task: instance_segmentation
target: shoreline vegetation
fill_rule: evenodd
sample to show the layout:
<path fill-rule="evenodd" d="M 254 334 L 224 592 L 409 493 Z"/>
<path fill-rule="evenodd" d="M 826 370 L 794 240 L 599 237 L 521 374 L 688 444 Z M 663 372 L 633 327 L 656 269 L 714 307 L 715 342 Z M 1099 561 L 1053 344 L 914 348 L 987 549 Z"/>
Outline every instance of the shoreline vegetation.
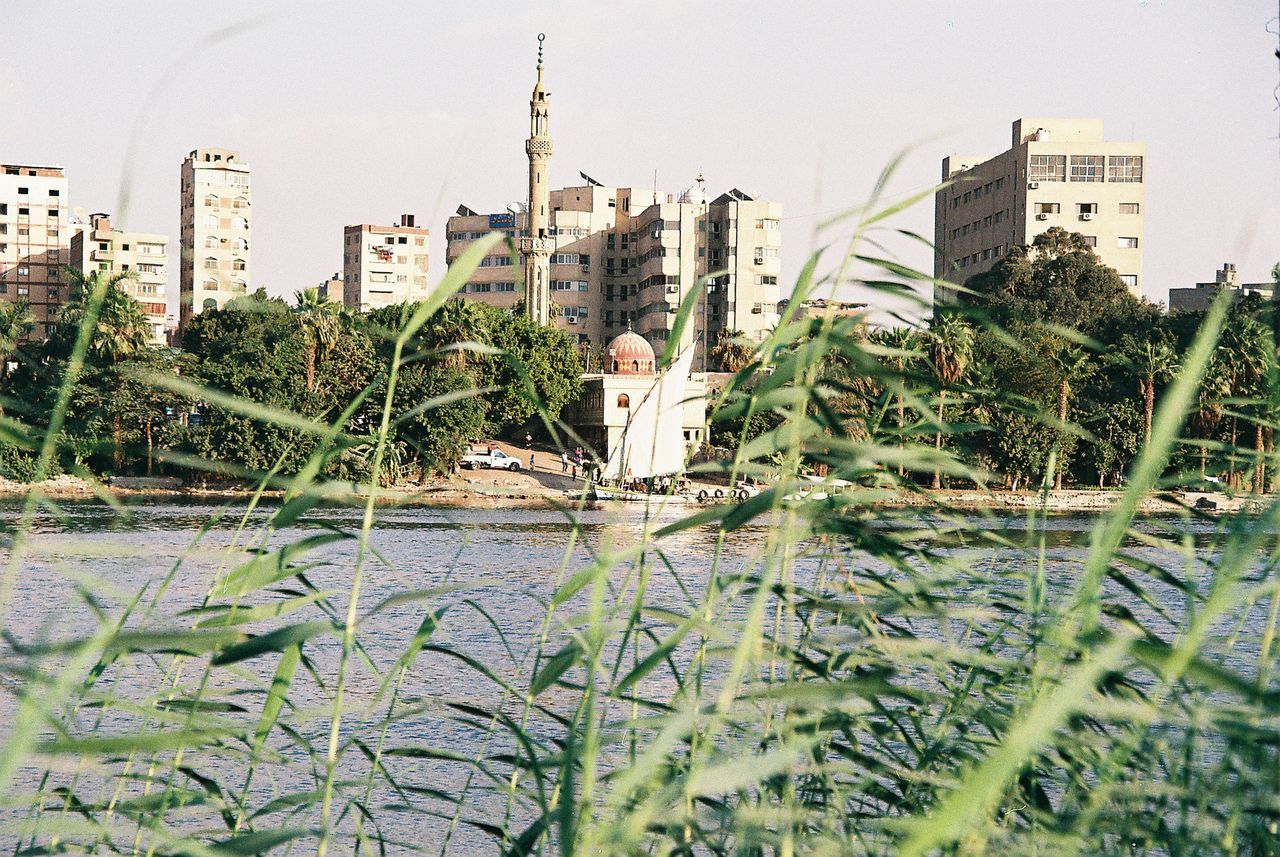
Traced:
<path fill-rule="evenodd" d="M 856 282 L 898 296 L 942 284 L 881 255 L 878 234 L 902 207 L 934 196 L 885 202 L 886 170 L 869 203 L 844 217 L 854 237 L 832 267 L 815 250 L 767 339 L 740 348 L 710 411 L 722 456 L 691 471 L 763 486 L 741 502 L 690 506 L 589 531 L 578 518 L 531 533 L 517 522 L 477 561 L 452 525 L 432 555 L 403 556 L 379 516 L 403 488 L 452 471 L 461 442 L 495 434 L 494 421 L 530 427 L 540 449 L 579 445 L 560 413 L 581 364 L 566 352 L 537 374 L 539 329 L 496 317 L 483 344 L 460 333 L 457 294 L 498 236 L 474 241 L 424 304 L 389 309 L 378 332 L 304 294 L 297 309 L 260 297 L 192 321 L 178 366 L 138 367 L 153 355 L 130 351 L 130 306 L 94 277 L 50 344 L 19 363 L 4 390 L 6 462 L 35 484 L 64 471 L 232 479 L 257 486 L 231 514 L 200 515 L 189 544 L 141 572 L 73 534 L 39 543 L 58 501 L 28 488 L 8 528 L 0 604 L 4 740 L 0 747 L 0 836 L 16 853 L 303 854 L 740 855 L 851 854 L 865 857 L 1276 854 L 1280 760 L 1280 474 L 1280 377 L 1269 307 L 1221 296 L 1203 316 L 1167 318 L 1133 297 L 1079 236 L 1060 232 L 1015 251 L 919 329 L 868 332 L 858 319 L 804 315 L 804 301 Z M 564 489 L 545 464 L 524 474 L 472 472 L 453 479 L 465 503 L 527 502 L 489 497 Z M 1135 519 L 1166 492 L 1190 499 L 1210 476 L 1250 506 L 1189 529 L 1190 502 L 1173 519 Z M 1060 545 L 1040 498 L 1091 504 L 1088 545 Z M 953 510 L 995 498 L 1024 510 L 1028 526 L 1008 532 Z M 669 364 L 698 303 L 701 282 L 681 302 L 661 365 Z M 155 427 L 150 417 L 177 394 L 202 418 Z M 315 515 L 337 487 L 361 515 Z M 1054 485 L 1047 494 L 961 489 Z M 1118 491 L 1067 491 L 1070 484 L 1123 485 Z M 13 621 L 29 606 L 49 610 L 34 621 Z M 918 499 L 921 515 L 886 507 Z"/>

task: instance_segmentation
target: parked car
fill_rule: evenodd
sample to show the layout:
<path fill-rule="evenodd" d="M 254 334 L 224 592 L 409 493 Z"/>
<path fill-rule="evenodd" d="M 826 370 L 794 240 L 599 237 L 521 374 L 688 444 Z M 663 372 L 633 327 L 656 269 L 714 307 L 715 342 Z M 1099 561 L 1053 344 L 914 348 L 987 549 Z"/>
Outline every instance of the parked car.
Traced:
<path fill-rule="evenodd" d="M 465 469 L 492 468 L 514 471 L 519 471 L 522 466 L 520 460 L 510 456 L 498 449 L 478 451 L 474 450 L 460 460 L 460 466 Z"/>

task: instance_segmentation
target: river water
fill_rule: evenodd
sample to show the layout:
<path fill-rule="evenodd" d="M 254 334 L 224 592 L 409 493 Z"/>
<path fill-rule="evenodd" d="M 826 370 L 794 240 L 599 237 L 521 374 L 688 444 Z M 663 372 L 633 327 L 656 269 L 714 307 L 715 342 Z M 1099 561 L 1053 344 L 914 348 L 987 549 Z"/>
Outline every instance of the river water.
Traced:
<path fill-rule="evenodd" d="M 349 672 L 344 738 L 363 717 L 376 717 L 380 675 L 387 675 L 421 623 L 426 609 L 448 608 L 431 643 L 471 656 L 501 677 L 527 680 L 528 656 L 558 582 L 592 563 L 593 553 L 632 545 L 649 528 L 673 521 L 689 510 L 672 509 L 647 522 L 638 508 L 581 511 L 574 520 L 553 510 L 413 507 L 381 509 L 371 535 L 360 600 L 362 613 L 395 595 L 436 588 L 435 596 L 392 605 L 361 625 L 360 640 L 375 671 L 357 662 Z M 150 597 L 180 559 L 180 565 L 156 607 L 152 625 L 190 626 L 189 609 L 201 603 L 218 573 L 243 561 L 239 548 L 255 542 L 271 509 L 257 510 L 245 522 L 243 506 L 150 499 L 119 510 L 97 502 L 73 501 L 39 513 L 11 598 L 6 627 L 22 643 L 84 635 L 96 628 L 95 611 L 112 618 L 145 586 Z M 446 748 L 469 757 L 493 751 L 491 734 L 463 718 L 431 715 L 454 700 L 500 708 L 500 692 L 461 660 L 432 653 L 418 657 L 399 688 L 404 707 L 419 706 L 422 716 L 404 717 L 390 725 L 385 746 Z M 712 528 L 693 528 L 662 541 L 664 562 L 653 562 L 646 603 L 683 613 L 698 600 L 718 550 L 721 572 L 747 571 L 759 562 L 770 531 L 762 524 L 744 527 L 722 542 Z M 379 829 L 392 840 L 392 852 L 420 846 L 439 854 L 449 836 L 448 853 L 488 853 L 497 849 L 475 825 L 394 809 L 401 797 L 382 789 L 372 796 L 380 804 Z M 476 795 L 462 820 L 495 822 L 505 802 L 488 783 L 475 783 L 465 766 L 438 759 L 415 759 L 401 785 Z M 1028 536 L 1024 516 L 974 514 L 958 521 L 974 531 L 1000 534 L 1011 542 L 1007 548 L 946 546 L 958 556 L 966 556 L 976 572 L 1035 561 L 1035 551 L 1017 547 Z M 1067 514 L 1041 523 L 1050 588 L 1062 592 L 1075 578 L 1093 518 Z M 302 558 L 317 564 L 305 574 L 317 588 L 333 592 L 335 606 L 345 611 L 357 542 L 349 539 Z M 323 748 L 328 722 L 327 694 L 313 682 L 298 681 L 288 716 L 300 734 Z M 323 507 L 308 514 L 306 521 L 270 535 L 267 545 L 282 545 L 329 530 L 359 532 L 361 509 Z M 314 786 L 314 757 L 285 741 L 279 747 L 300 782 L 256 782 L 250 789 L 255 805 Z M 162 665 L 140 662 L 111 677 L 117 692 L 126 697 L 131 681 L 152 690 L 164 677 Z M 322 675 L 331 676 L 337 655 L 337 640 L 317 637 L 303 649 Z M 1144 528 L 1169 536 L 1199 539 L 1214 525 L 1170 520 L 1148 522 Z M 0 532 L 12 533 L 20 514 L 19 501 L 1 501 Z M 245 662 L 258 679 L 268 681 L 276 658 Z M 213 760 L 213 772 L 230 781 L 235 761 Z M 1130 553 L 1165 562 L 1159 551 L 1133 542 Z M 349 774 L 354 779 L 367 770 L 353 748 Z M 1137 601 L 1133 609 L 1157 625 L 1162 620 Z M 922 526 L 929 522 L 918 516 L 884 526 Z M 797 578 L 812 571 L 817 561 L 800 558 Z M 11 691 L 4 690 L 0 714 L 13 709 Z M 255 630 L 318 615 L 304 612 Z M 555 624 L 547 632 L 554 642 L 564 631 Z M 586 607 L 583 595 L 563 611 Z M 103 732 L 116 723 L 108 713 Z M 258 711 L 260 697 L 245 704 Z M 622 589 L 634 581 L 611 581 Z M 206 822 L 192 812 L 192 825 Z"/>

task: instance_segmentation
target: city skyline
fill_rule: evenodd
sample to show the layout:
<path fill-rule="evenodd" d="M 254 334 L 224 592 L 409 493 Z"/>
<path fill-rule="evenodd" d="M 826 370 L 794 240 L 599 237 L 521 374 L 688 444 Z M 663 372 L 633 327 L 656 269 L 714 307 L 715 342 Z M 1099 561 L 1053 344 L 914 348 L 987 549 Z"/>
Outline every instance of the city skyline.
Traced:
<path fill-rule="evenodd" d="M 177 165 L 194 148 L 223 147 L 240 151 L 255 175 L 254 283 L 288 296 L 342 268 L 342 227 L 414 212 L 431 232 L 430 256 L 444 259 L 445 220 L 459 204 L 494 211 L 525 196 L 527 165 L 522 147 L 535 33 L 547 32 L 546 62 L 557 113 L 551 187 L 570 185 L 581 170 L 611 184 L 680 189 L 701 172 L 712 186 L 734 186 L 784 205 L 788 251 L 781 276 L 785 294 L 804 260 L 816 221 L 865 200 L 879 171 L 898 149 L 911 147 L 890 190 L 901 196 L 934 186 L 939 158 L 952 151 L 1000 152 L 1009 122 L 1020 115 L 1099 116 L 1115 140 L 1143 139 L 1149 155 L 1145 295 L 1159 301 L 1232 261 L 1247 281 L 1266 279 L 1280 231 L 1273 42 L 1265 27 L 1275 8 L 1260 0 L 1238 6 L 1232 19 L 1158 2 L 1050 4 L 1037 19 L 1008 20 L 1008 3 L 978 2 L 941 14 L 923 2 L 887 9 L 828 4 L 830 26 L 809 32 L 811 16 L 747 3 L 731 20 L 704 6 L 645 3 L 627 42 L 614 41 L 619 12 L 547 4 L 517 13 L 491 6 L 441 15 L 402 3 L 383 4 L 375 17 L 331 4 L 276 6 L 262 19 L 220 36 L 218 31 L 255 13 L 254 5 L 232 1 L 214 13 L 141 3 L 130 10 L 150 23 L 142 34 L 119 16 L 51 9 L 18 0 L 19 43 L 38 44 L 37 20 L 68 39 L 67 63 L 34 76 L 31 54 L 20 49 L 0 61 L 0 108 L 35 119 L 0 129 L 0 159 L 15 163 L 59 163 L 67 172 L 72 207 L 109 212 L 120 229 L 179 237 Z M 904 215 L 903 227 L 931 236 L 934 212 L 926 200 Z M 904 261 L 927 272 L 932 264 L 928 249 L 894 244 Z M 374 41 L 382 64 L 350 67 L 342 56 L 368 54 Z M 770 59 L 806 44 L 806 63 L 774 63 Z M 127 211 L 118 195 L 122 174 L 128 177 Z M 110 79 L 109 99 L 87 81 Z M 235 75 L 224 70 L 226 52 L 238 56 Z M 126 163 L 131 139 L 139 159 Z M 433 284 L 445 266 L 432 264 Z"/>

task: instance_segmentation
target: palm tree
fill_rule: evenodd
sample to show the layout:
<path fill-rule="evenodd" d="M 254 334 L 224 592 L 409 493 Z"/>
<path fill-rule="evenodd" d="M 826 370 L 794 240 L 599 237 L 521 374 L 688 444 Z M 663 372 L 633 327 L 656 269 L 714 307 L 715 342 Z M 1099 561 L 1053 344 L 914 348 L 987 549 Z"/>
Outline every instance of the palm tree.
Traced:
<path fill-rule="evenodd" d="M 755 350 L 742 338 L 746 335 L 740 330 L 721 329 L 717 334 L 716 341 L 708 353 L 711 360 L 723 372 L 737 372 L 751 363 Z"/>
<path fill-rule="evenodd" d="M 424 342 L 429 349 L 437 350 L 472 342 L 479 342 L 487 339 L 487 328 L 483 308 L 475 302 L 462 299 L 454 299 L 446 302 L 429 321 L 423 332 Z M 465 369 L 470 361 L 472 352 L 464 348 L 454 347 L 445 353 L 442 359 L 443 365 Z"/>
<path fill-rule="evenodd" d="M 899 433 L 899 449 L 904 446 L 901 434 L 905 428 L 905 406 L 903 392 L 907 369 L 915 358 L 914 352 L 919 348 L 920 338 L 915 330 L 905 327 L 877 330 L 870 337 L 874 343 L 892 351 L 887 357 L 888 363 L 894 370 L 898 387 L 895 393 L 895 406 L 897 418 L 896 426 Z M 905 465 L 900 461 L 898 468 L 899 477 L 905 475 Z"/>
<path fill-rule="evenodd" d="M 934 448 L 941 451 L 944 420 L 944 408 L 947 388 L 960 382 L 963 377 L 971 359 L 974 340 L 972 328 L 959 316 L 949 314 L 933 319 L 930 326 L 928 348 L 933 371 L 939 386 L 938 417 Z M 933 483 L 934 490 L 941 488 L 940 471 L 935 469 Z"/>
<path fill-rule="evenodd" d="M 1237 318 L 1226 329 L 1221 339 L 1218 353 L 1223 357 L 1224 372 L 1231 399 L 1246 400 L 1258 398 L 1261 394 L 1260 386 L 1267 374 L 1272 357 L 1270 353 L 1270 335 L 1264 326 L 1252 316 L 1244 315 Z M 1230 444 L 1232 448 L 1228 478 L 1232 487 L 1239 488 L 1239 476 L 1235 468 L 1235 450 L 1239 437 L 1238 412 L 1233 410 L 1231 421 Z M 1255 450 L 1260 451 L 1262 447 L 1261 423 L 1257 424 L 1255 434 Z"/>
<path fill-rule="evenodd" d="M 1162 335 L 1156 335 L 1137 342 L 1129 341 L 1126 355 L 1133 370 L 1137 374 L 1139 383 L 1139 392 L 1143 400 L 1144 428 L 1144 445 L 1150 442 L 1156 387 L 1171 378 L 1177 367 L 1177 357 L 1168 340 Z"/>
<path fill-rule="evenodd" d="M 1092 371 L 1090 355 L 1080 348 L 1059 340 L 1059 344 L 1050 354 L 1050 362 L 1058 382 L 1058 401 L 1057 414 L 1060 438 L 1065 430 L 1069 409 L 1070 397 L 1073 391 L 1073 385 L 1087 377 Z M 1055 490 L 1062 490 L 1063 485 L 1064 461 L 1063 446 L 1060 442 L 1055 479 Z"/>
<path fill-rule="evenodd" d="M 1205 373 L 1198 392 L 1196 409 L 1191 416 L 1192 428 L 1203 442 L 1210 439 L 1220 423 L 1223 413 L 1222 398 L 1230 394 L 1230 385 L 1222 362 L 1215 354 Z M 1206 477 L 1207 443 L 1200 446 L 1200 473 L 1202 480 Z"/>
<path fill-rule="evenodd" d="M 86 323 L 91 308 L 97 301 L 97 318 L 88 340 L 87 354 L 115 368 L 122 362 L 146 351 L 150 338 L 150 324 L 140 305 L 121 286 L 135 277 L 132 271 L 112 274 L 94 270 L 87 274 L 78 269 L 68 268 L 66 272 L 72 288 L 72 297 L 58 318 L 59 336 L 66 342 L 74 341 L 82 325 Z M 123 465 L 123 418 L 118 412 L 113 419 L 114 444 L 113 457 L 117 470 Z"/>
<path fill-rule="evenodd" d="M 133 272 L 110 274 L 94 270 L 87 274 L 75 268 L 68 268 L 66 272 L 71 285 L 72 298 L 61 312 L 58 323 L 67 341 L 73 341 L 88 312 L 89 306 L 95 299 L 99 301 L 96 323 L 88 341 L 88 354 L 114 365 L 144 350 L 150 340 L 150 324 L 140 305 L 123 288 L 124 283 L 135 278 Z"/>
<path fill-rule="evenodd" d="M 295 293 L 297 305 L 294 311 L 294 318 L 303 336 L 306 348 L 306 389 L 312 392 L 315 388 L 315 372 L 318 358 L 327 357 L 336 345 L 341 331 L 341 307 L 315 288 L 308 288 Z"/>
<path fill-rule="evenodd" d="M 0 362 L 6 359 L 16 350 L 18 343 L 34 328 L 34 319 L 26 298 L 13 302 L 0 302 Z"/>

